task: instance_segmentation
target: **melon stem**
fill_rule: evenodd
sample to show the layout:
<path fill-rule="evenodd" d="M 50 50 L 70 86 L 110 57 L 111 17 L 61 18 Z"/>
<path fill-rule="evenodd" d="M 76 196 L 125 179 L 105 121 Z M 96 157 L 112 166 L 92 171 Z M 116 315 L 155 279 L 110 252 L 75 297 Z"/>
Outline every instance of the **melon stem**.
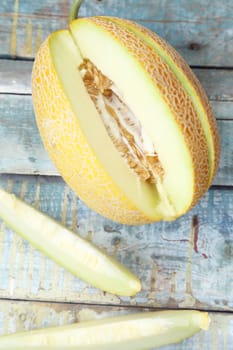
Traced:
<path fill-rule="evenodd" d="M 69 19 L 69 23 L 70 23 L 74 20 L 78 18 L 78 13 L 81 5 L 83 1 L 84 0 L 74 0 L 70 10 Z"/>

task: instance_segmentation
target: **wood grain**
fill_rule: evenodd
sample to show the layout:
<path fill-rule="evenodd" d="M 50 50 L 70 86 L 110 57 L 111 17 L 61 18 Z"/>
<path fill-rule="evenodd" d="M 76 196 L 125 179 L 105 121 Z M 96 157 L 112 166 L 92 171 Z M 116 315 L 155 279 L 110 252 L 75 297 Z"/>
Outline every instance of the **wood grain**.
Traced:
<path fill-rule="evenodd" d="M 1 150 L 3 157 L 0 156 L 0 166 L 1 172 L 26 173 L 31 173 L 35 174 L 39 173 L 54 174 L 58 174 L 50 161 L 47 154 L 44 149 L 37 129 L 30 96 L 10 95 L 0 95 L 0 136 Z"/>
<path fill-rule="evenodd" d="M 89 209 L 71 192 L 59 177 L 12 176 L 1 175 L 0 180 L 0 186 L 6 188 L 56 219 L 71 227 L 83 237 L 87 238 L 128 267 L 139 276 L 142 282 L 142 291 L 133 298 L 114 296 L 100 291 L 88 285 L 62 269 L 4 226 L 1 227 L 0 242 L 0 298 L 71 302 L 81 303 L 141 306 L 165 308 L 169 307 L 182 308 L 197 308 L 215 310 L 233 310 L 233 300 L 231 292 L 233 288 L 233 242 L 232 238 L 233 216 L 233 200 L 232 191 L 220 189 L 211 189 L 194 209 L 186 215 L 175 222 L 154 224 L 135 227 L 116 224 L 100 216 Z"/>
<path fill-rule="evenodd" d="M 106 0 L 104 1 L 84 1 L 80 11 L 80 16 L 103 15 L 109 15 L 129 18 L 135 20 L 156 32 L 168 41 L 182 54 L 189 64 L 197 66 L 219 66 L 232 67 L 233 50 L 232 46 L 233 30 L 232 32 L 233 6 L 231 0 L 220 2 L 216 0 L 211 1 L 211 6 L 208 0 L 195 1 L 183 0 L 166 1 L 162 0 L 147 0 L 145 5 L 145 0 L 123 0 Z M 72 0 L 61 0 L 57 2 L 50 0 L 40 2 L 16 0 L 1 0 L 0 11 L 0 56 L 21 57 L 33 58 L 43 40 L 53 31 L 67 27 L 69 10 Z M 208 17 L 206 13 L 208 7 Z"/>
<path fill-rule="evenodd" d="M 31 94 L 31 80 L 32 62 L 28 61 L 24 61 L 8 60 L 0 59 L 0 94 L 6 93 L 7 94 Z"/>

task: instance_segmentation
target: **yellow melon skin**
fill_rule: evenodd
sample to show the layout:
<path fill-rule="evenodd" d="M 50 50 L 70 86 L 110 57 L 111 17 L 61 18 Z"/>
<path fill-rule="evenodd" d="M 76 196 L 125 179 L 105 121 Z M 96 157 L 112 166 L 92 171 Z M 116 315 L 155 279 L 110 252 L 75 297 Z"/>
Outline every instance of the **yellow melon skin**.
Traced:
<path fill-rule="evenodd" d="M 147 217 L 136 208 L 124 195 L 113 182 L 110 177 L 102 167 L 88 143 L 80 128 L 77 117 L 75 116 L 65 95 L 53 65 L 50 53 L 48 38 L 42 45 L 38 52 L 33 66 L 32 77 L 32 94 L 34 109 L 39 130 L 45 147 L 48 152 L 50 157 L 65 181 L 82 200 L 91 208 L 100 214 L 114 221 L 125 224 L 136 225 L 147 223 L 155 221 L 154 218 Z"/>

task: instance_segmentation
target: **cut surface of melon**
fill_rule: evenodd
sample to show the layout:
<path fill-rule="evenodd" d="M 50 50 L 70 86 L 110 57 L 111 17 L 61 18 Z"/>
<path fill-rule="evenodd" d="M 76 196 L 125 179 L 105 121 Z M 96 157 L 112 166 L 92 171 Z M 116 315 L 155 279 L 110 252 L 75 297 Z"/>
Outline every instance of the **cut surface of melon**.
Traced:
<path fill-rule="evenodd" d="M 122 223 L 139 224 L 155 221 L 176 219 L 196 204 L 208 188 L 216 167 L 212 136 L 211 127 L 205 119 L 199 97 L 192 93 L 196 91 L 182 73 L 173 63 L 172 58 L 158 46 L 152 44 L 152 38 L 124 21 L 103 17 L 92 17 L 73 21 L 70 26 L 70 30 L 63 30 L 52 34 L 42 46 L 34 64 L 32 92 L 37 121 L 44 144 L 56 166 L 66 182 L 90 207 L 106 217 Z M 106 90 L 102 89 L 103 80 L 106 84 Z"/>
<path fill-rule="evenodd" d="M 126 49 L 110 36 L 107 32 L 97 28 L 93 29 L 90 23 L 75 21 L 71 27 L 72 33 L 81 51 L 83 56 L 89 59 L 109 78 L 113 81 L 121 92 L 122 96 L 145 128 L 148 134 L 149 134 L 157 152 L 165 172 L 163 187 L 176 214 L 181 213 L 185 208 L 189 206 L 193 196 L 193 176 L 192 165 L 185 141 L 173 119 L 167 106 L 157 92 L 155 86 L 151 84 L 147 76 L 141 68 L 137 61 L 132 58 L 128 53 Z M 98 41 L 98 48 L 93 44 Z M 187 190 L 180 192 L 181 187 Z"/>
<path fill-rule="evenodd" d="M 203 127 L 208 147 L 210 174 L 210 183 L 211 183 L 216 172 L 217 168 L 220 149 L 220 142 L 217 127 L 217 123 L 205 92 L 194 74 L 188 65 L 180 55 L 166 42 L 160 37 L 146 28 L 134 22 L 112 17 L 109 19 L 123 26 L 129 30 L 135 33 L 154 50 L 156 50 L 162 58 L 166 62 L 182 84 L 186 91 L 189 95 L 196 109 L 199 118 Z"/>
<path fill-rule="evenodd" d="M 61 80 L 65 92 L 80 123 L 80 127 L 101 164 L 117 185 L 122 191 L 145 215 L 156 218 L 174 218 L 184 212 L 190 205 L 194 196 L 194 178 L 193 167 L 188 149 L 182 134 L 174 121 L 168 108 L 137 63 L 129 57 L 126 50 L 110 37 L 100 30 L 93 31 L 86 25 L 77 29 L 74 22 L 72 29 L 73 36 L 77 41 L 77 53 L 80 47 L 80 56 L 90 59 L 105 74 L 114 82 L 121 92 L 122 96 L 141 119 L 142 123 L 155 146 L 165 172 L 163 183 L 156 187 L 141 181 L 130 170 L 121 158 L 110 139 L 95 107 L 83 84 L 77 68 L 80 61 L 73 60 L 74 56 L 69 55 L 64 47 L 68 41 L 68 32 L 65 39 L 60 35 L 50 41 L 50 45 L 54 64 L 58 75 Z M 98 52 L 105 52 L 106 56 L 102 57 Z M 166 198 L 165 203 L 161 199 L 161 195 Z M 94 43 L 98 41 L 98 48 Z"/>
<path fill-rule="evenodd" d="M 148 312 L 111 318 L 107 318 L 100 320 L 83 322 L 78 324 L 36 330 L 8 335 L 0 337 L 0 348 L 5 350 L 30 349 L 35 346 L 38 349 L 55 349 L 106 350 L 148 350 L 152 348 L 179 342 L 193 335 L 202 329 L 207 330 L 209 326 L 210 320 L 208 314 L 204 312 L 192 311 L 174 311 Z"/>
<path fill-rule="evenodd" d="M 156 187 L 144 182 L 140 182 L 137 177 L 128 167 L 113 144 L 95 107 L 86 89 L 78 68 L 82 61 L 82 57 L 78 49 L 68 31 L 65 31 L 56 33 L 52 36 L 49 43 L 54 66 L 58 76 L 62 83 L 64 91 L 77 118 L 79 125 L 89 144 L 92 148 L 97 159 L 111 178 L 139 209 L 148 216 L 153 218 L 157 216 L 161 218 L 164 213 L 155 211 L 159 198 Z"/>
<path fill-rule="evenodd" d="M 13 195 L 8 193 L 0 188 L 0 217 L 8 226 L 38 249 L 74 275 L 102 290 L 115 294 L 122 295 L 135 295 L 140 289 L 140 280 L 121 264 L 103 252 L 95 246 L 44 214 L 25 203 Z"/>

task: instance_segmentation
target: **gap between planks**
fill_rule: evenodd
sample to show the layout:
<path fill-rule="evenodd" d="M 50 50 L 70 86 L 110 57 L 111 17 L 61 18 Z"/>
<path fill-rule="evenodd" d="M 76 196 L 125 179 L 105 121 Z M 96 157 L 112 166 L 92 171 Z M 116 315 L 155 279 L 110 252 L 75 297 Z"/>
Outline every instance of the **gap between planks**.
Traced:
<path fill-rule="evenodd" d="M 121 304 L 107 303 L 103 304 L 99 303 L 77 302 L 71 301 L 64 301 L 45 299 L 41 300 L 37 299 L 30 299 L 8 298 L 0 297 L 0 302 L 21 303 L 36 304 L 41 305 L 45 304 L 71 306 L 83 306 L 108 308 L 109 307 L 118 309 L 141 310 L 153 311 L 172 310 L 194 310 L 206 312 L 211 313 L 220 314 L 233 315 L 233 311 L 229 310 L 208 309 L 199 307 L 192 308 L 190 307 L 178 307 L 180 308 L 172 307 L 164 307 L 152 306 L 148 305 L 148 306 L 128 304 Z"/>

